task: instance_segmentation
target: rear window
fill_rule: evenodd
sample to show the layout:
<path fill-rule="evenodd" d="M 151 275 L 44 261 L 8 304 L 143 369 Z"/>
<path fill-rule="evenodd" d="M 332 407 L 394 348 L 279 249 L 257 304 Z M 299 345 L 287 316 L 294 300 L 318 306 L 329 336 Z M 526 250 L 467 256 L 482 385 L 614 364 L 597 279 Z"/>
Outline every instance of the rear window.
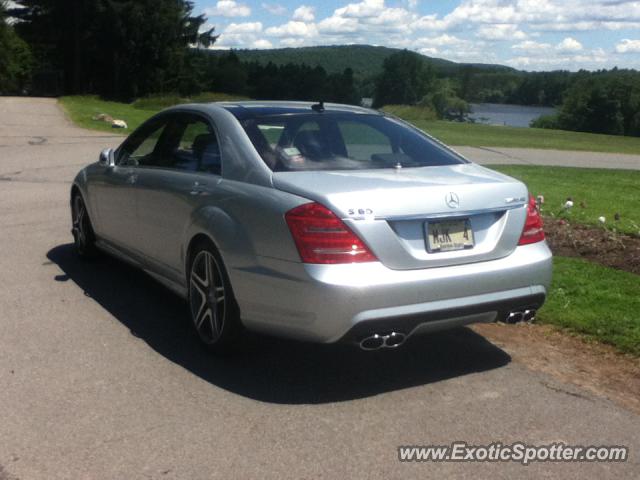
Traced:
<path fill-rule="evenodd" d="M 352 170 L 438 166 L 466 163 L 462 158 L 418 131 L 394 119 L 378 115 L 332 113 L 322 113 L 270 115 L 243 120 L 242 124 L 253 144 L 267 165 L 274 171 Z"/>

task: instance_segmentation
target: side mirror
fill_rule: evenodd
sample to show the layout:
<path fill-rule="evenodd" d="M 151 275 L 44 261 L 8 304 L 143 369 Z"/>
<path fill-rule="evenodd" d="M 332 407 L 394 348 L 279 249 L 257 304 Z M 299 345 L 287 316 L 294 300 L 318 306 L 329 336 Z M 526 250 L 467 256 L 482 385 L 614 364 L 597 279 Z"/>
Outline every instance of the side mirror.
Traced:
<path fill-rule="evenodd" d="M 99 156 L 99 164 L 106 167 L 111 167 L 115 166 L 114 152 L 112 148 L 108 148 L 103 150 L 102 150 Z"/>

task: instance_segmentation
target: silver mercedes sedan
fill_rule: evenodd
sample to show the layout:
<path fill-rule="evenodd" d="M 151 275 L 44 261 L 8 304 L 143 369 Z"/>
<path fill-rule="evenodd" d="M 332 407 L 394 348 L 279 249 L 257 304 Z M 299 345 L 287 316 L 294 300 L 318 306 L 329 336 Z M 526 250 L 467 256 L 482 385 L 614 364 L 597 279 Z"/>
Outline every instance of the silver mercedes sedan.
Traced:
<path fill-rule="evenodd" d="M 101 250 L 138 267 L 188 301 L 194 329 L 205 345 L 216 352 L 231 350 L 245 329 L 314 342 L 351 341 L 366 350 L 398 347 L 411 335 L 479 322 L 531 320 L 544 301 L 550 285 L 552 262 L 535 202 L 522 182 L 472 163 L 415 127 L 378 111 L 336 104 L 289 102 L 237 102 L 177 106 L 161 112 L 142 125 L 116 149 L 102 151 L 98 162 L 81 169 L 71 188 L 72 230 L 78 255 L 87 259 Z"/>

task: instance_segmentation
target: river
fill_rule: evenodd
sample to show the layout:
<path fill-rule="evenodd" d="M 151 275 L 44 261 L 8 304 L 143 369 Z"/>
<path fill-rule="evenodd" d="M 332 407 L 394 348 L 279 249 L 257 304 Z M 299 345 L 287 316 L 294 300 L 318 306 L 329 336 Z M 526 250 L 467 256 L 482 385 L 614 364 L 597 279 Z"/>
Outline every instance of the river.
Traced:
<path fill-rule="evenodd" d="M 478 123 L 497 125 L 503 125 L 517 127 L 528 127 L 531 121 L 543 115 L 549 115 L 555 113 L 556 109 L 552 107 L 526 106 L 509 104 L 502 104 L 483 103 L 479 104 L 470 104 L 472 112 L 469 114 L 469 118 L 474 120 Z"/>

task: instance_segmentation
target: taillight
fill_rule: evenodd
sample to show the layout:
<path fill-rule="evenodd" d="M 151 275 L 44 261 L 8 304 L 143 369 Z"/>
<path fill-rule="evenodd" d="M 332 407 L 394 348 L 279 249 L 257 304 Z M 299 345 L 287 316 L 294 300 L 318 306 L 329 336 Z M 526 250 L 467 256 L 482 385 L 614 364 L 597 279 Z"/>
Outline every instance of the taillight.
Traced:
<path fill-rule="evenodd" d="M 326 264 L 336 264 L 377 261 L 377 259 L 368 248 L 335 214 L 325 207 L 317 203 L 307 203 L 288 211 L 285 215 L 285 219 L 288 225 L 303 263 Z"/>
<path fill-rule="evenodd" d="M 543 228 L 543 222 L 540 214 L 537 208 L 536 202 L 533 196 L 530 195 L 529 202 L 527 206 L 527 215 L 523 231 L 518 244 L 521 245 L 525 245 L 534 243 L 545 240 Z"/>

